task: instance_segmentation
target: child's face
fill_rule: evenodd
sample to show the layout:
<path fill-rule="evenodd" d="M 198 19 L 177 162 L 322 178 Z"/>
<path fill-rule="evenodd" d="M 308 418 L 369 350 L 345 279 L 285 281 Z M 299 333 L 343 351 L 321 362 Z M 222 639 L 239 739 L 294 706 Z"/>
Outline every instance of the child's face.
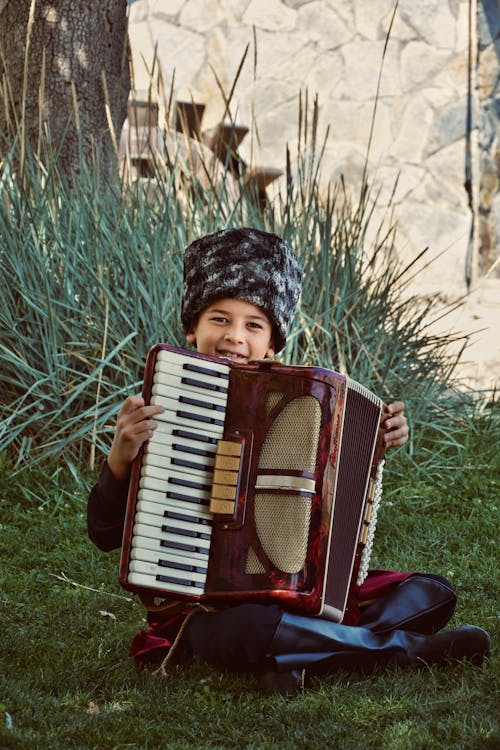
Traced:
<path fill-rule="evenodd" d="M 200 313 L 192 330 L 187 333 L 187 340 L 196 347 L 199 353 L 220 357 L 225 357 L 236 363 L 242 364 L 247 362 L 273 356 L 274 352 L 272 336 L 273 332 L 271 322 L 268 316 L 261 308 L 240 299 L 226 298 L 213 302 Z"/>

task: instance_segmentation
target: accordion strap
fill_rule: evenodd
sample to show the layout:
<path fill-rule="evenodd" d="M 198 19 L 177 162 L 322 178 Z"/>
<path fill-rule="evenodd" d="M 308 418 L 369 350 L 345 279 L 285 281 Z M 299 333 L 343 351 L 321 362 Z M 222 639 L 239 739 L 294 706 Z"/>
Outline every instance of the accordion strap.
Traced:
<path fill-rule="evenodd" d="M 188 612 L 175 638 L 175 639 L 161 663 L 159 667 L 152 673 L 155 675 L 159 675 L 163 677 L 168 677 L 166 669 L 169 663 L 172 659 L 178 648 L 182 637 L 189 623 L 195 616 L 201 612 L 215 611 L 213 607 L 209 607 L 205 605 L 197 604 Z"/>

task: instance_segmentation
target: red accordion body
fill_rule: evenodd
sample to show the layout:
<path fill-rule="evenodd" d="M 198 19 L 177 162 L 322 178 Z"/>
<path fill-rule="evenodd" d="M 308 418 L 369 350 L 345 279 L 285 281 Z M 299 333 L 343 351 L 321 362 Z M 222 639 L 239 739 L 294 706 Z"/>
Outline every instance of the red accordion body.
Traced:
<path fill-rule="evenodd" d="M 380 426 L 384 403 L 367 389 L 343 375 L 321 368 L 288 366 L 272 361 L 239 365 L 160 344 L 151 349 L 146 366 L 143 395 L 146 401 L 166 406 L 157 431 L 133 464 L 120 565 L 120 581 L 125 588 L 137 592 L 147 607 L 161 606 L 166 595 L 193 603 L 225 604 L 247 601 L 277 603 L 285 609 L 340 621 L 359 578 L 360 564 L 367 569 L 366 555 L 375 526 L 374 500 L 378 505 L 384 448 Z"/>

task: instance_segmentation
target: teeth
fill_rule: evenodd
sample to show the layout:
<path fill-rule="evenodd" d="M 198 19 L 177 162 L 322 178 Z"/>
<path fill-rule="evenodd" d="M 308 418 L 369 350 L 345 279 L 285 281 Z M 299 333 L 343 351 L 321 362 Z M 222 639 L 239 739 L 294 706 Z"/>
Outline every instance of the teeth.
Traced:
<path fill-rule="evenodd" d="M 236 353 L 230 352 L 219 352 L 220 356 L 225 357 L 231 360 L 238 361 L 246 358 L 244 356 Z"/>

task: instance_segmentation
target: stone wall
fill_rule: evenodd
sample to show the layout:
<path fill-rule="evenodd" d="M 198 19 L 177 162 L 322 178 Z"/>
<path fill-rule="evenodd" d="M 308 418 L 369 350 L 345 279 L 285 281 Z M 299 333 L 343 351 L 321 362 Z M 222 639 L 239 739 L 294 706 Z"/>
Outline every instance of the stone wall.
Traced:
<path fill-rule="evenodd" d="M 479 227 L 478 272 L 485 275 L 495 269 L 497 277 L 500 277 L 500 131 L 499 127 L 500 113 L 500 0 L 482 0 L 479 6 L 478 21 L 478 50 L 477 65 L 478 75 L 477 84 L 479 119 L 479 170 L 480 177 L 478 211 Z"/>
<path fill-rule="evenodd" d="M 179 100 L 193 99 L 206 104 L 202 128 L 214 127 L 224 115 L 224 103 L 217 78 L 228 95 L 247 45 L 249 50 L 232 99 L 231 112 L 237 123 L 252 126 L 255 117 L 260 142 L 251 131 L 239 149 L 248 162 L 285 170 L 285 145 L 296 151 L 299 91 L 320 97 L 320 134 L 331 128 L 322 164 L 323 181 L 342 176 L 354 188 L 363 174 L 384 46 L 394 7 L 394 0 L 136 0 L 130 6 L 130 34 L 137 90 L 148 88 L 148 76 L 144 62 L 151 66 L 155 44 L 165 83 Z M 385 53 L 369 157 L 369 180 L 380 189 L 378 212 L 392 199 L 398 224 L 398 247 L 411 258 L 427 246 L 434 262 L 418 276 L 421 287 L 449 298 L 463 294 L 479 272 L 485 274 L 498 259 L 498 92 L 498 0 L 400 0 Z"/>

